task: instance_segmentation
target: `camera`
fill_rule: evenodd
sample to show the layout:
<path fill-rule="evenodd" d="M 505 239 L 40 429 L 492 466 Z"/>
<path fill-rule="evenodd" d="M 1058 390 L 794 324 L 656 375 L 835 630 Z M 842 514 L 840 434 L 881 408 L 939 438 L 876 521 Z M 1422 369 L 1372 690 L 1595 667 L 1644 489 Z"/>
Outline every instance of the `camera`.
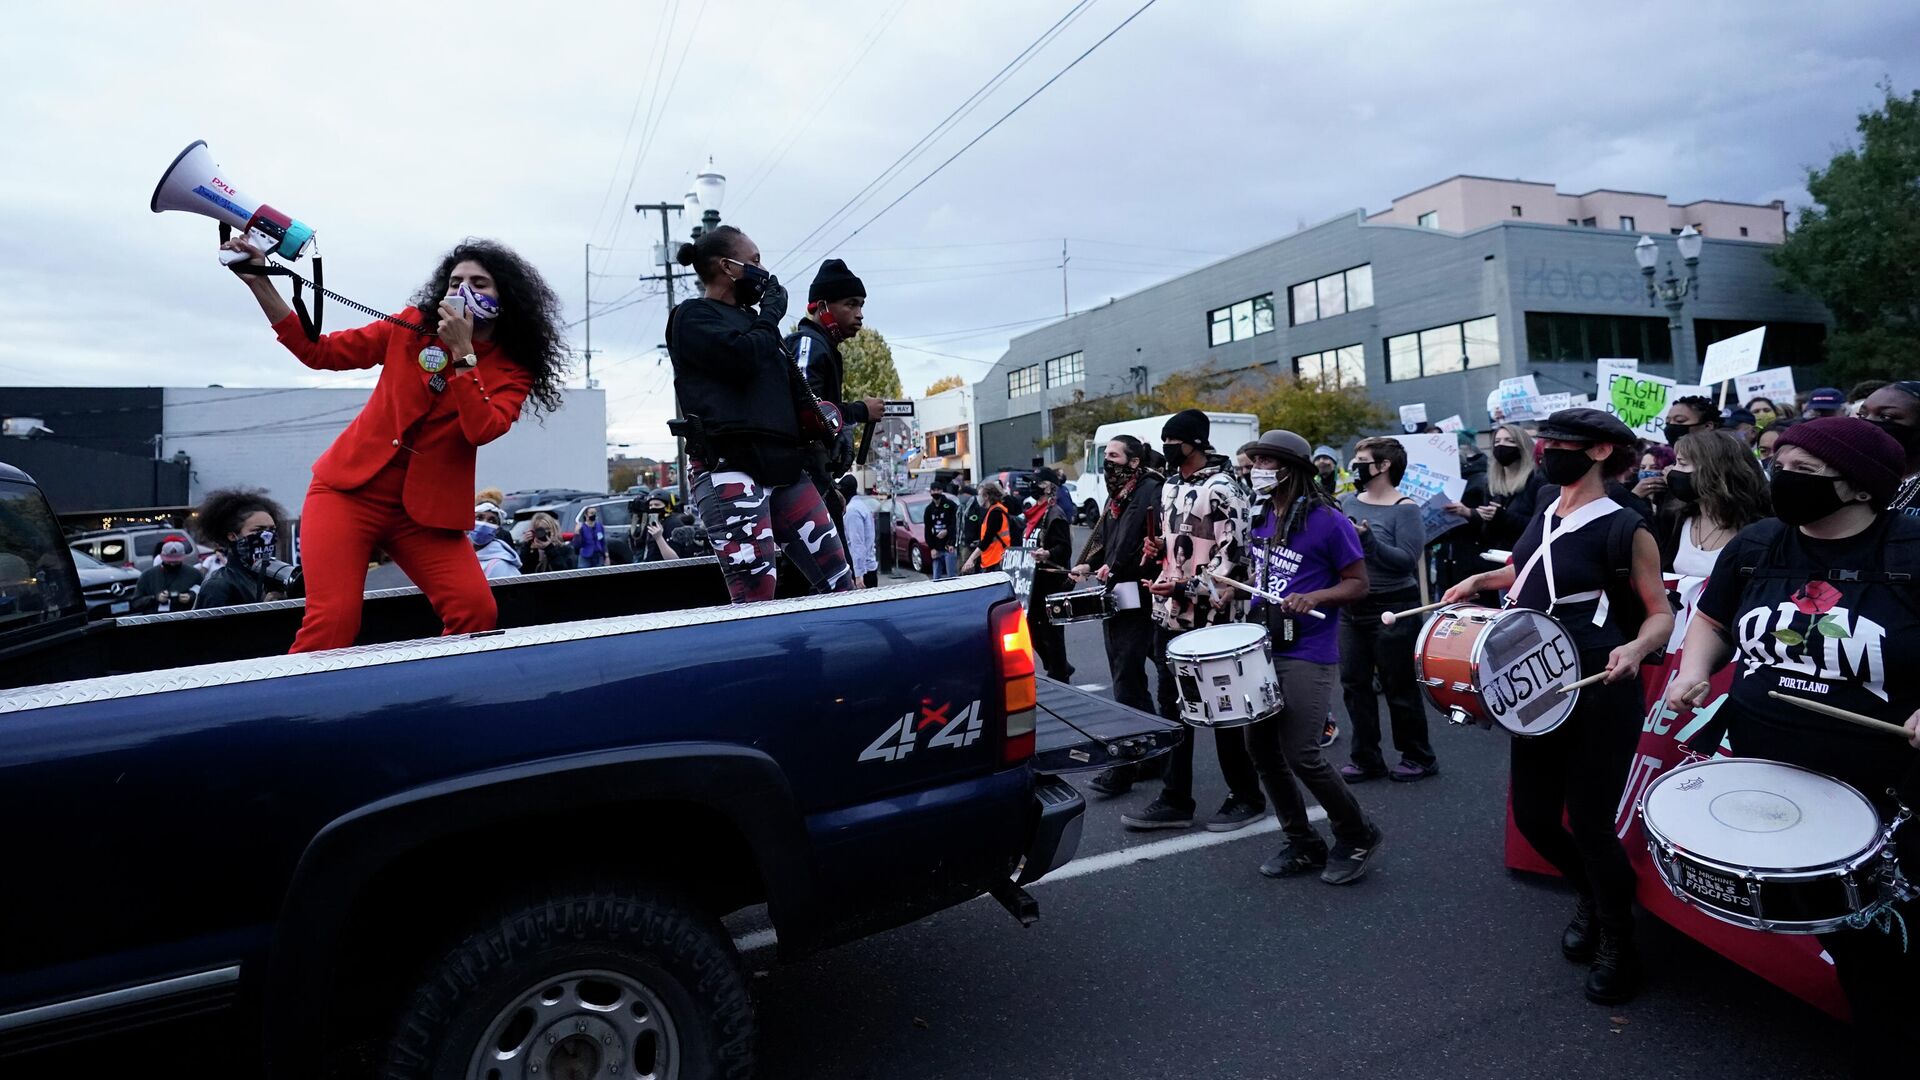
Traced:
<path fill-rule="evenodd" d="M 550 531 L 544 527 L 534 527 L 533 532 L 534 538 L 541 541 L 546 541 L 550 540 Z"/>
<path fill-rule="evenodd" d="M 301 568 L 297 565 L 288 563 L 275 558 L 268 558 L 257 564 L 254 569 L 262 577 L 271 582 L 276 583 L 288 592 L 293 592 L 300 582 L 302 577 Z"/>

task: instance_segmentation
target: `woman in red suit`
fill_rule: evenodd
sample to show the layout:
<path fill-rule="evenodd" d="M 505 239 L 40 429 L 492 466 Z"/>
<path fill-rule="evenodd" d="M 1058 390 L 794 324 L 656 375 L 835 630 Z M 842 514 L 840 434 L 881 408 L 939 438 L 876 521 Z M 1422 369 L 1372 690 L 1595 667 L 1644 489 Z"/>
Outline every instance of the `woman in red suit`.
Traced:
<path fill-rule="evenodd" d="M 385 551 L 430 600 L 448 635 L 493 629 L 497 609 L 466 532 L 471 526 L 476 449 L 508 432 L 529 397 L 537 409 L 558 409 L 567 354 L 559 321 L 560 302 L 536 271 L 505 246 L 471 239 L 451 250 L 398 319 L 437 330 L 432 336 L 384 320 L 310 341 L 269 277 L 241 274 L 282 342 L 307 367 L 325 370 L 381 369 L 367 405 L 313 466 L 313 478 L 302 513 L 301 558 L 308 603 L 293 653 L 351 646 L 358 631 L 367 566 L 375 548 Z M 238 238 L 221 246 L 260 256 Z"/>

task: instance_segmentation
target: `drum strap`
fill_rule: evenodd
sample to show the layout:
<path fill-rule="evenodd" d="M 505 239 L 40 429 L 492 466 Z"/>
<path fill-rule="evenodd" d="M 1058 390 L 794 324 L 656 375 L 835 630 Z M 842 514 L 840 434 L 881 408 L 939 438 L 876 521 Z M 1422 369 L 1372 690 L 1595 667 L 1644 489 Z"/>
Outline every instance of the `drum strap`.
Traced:
<path fill-rule="evenodd" d="M 1542 516 L 1541 542 L 1517 574 L 1514 583 L 1509 589 L 1503 606 L 1513 607 L 1537 564 L 1544 563 L 1549 600 L 1547 612 L 1551 616 L 1559 603 L 1578 603 L 1597 599 L 1599 603 L 1593 619 L 1595 626 L 1605 622 L 1609 606 L 1605 590 L 1597 589 L 1563 596 L 1559 594 L 1553 566 L 1552 543 L 1555 538 L 1573 533 L 1621 508 L 1619 504 L 1608 497 L 1602 497 L 1575 510 L 1557 529 L 1552 522 L 1561 501 L 1558 497 L 1546 508 Z"/>

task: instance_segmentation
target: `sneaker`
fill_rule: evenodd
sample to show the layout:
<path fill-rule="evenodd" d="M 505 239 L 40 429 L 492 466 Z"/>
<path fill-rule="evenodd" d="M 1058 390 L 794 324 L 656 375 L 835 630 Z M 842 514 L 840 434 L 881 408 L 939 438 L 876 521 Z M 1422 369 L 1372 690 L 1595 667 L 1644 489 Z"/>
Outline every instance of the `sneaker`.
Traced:
<path fill-rule="evenodd" d="M 1088 787 L 1098 794 L 1108 797 L 1115 797 L 1127 794 L 1132 789 L 1133 781 L 1118 768 L 1109 768 L 1095 775 L 1089 782 Z"/>
<path fill-rule="evenodd" d="M 1136 813 L 1121 814 L 1122 824 L 1133 830 L 1178 829 L 1190 828 L 1193 823 L 1193 810 L 1191 806 L 1181 808 L 1169 803 L 1163 797 L 1157 798 L 1144 809 Z"/>
<path fill-rule="evenodd" d="M 1438 775 L 1439 771 L 1437 765 L 1423 766 L 1404 760 L 1394 766 L 1387 774 L 1391 780 L 1399 782 L 1412 782 Z"/>
<path fill-rule="evenodd" d="M 1314 844 L 1304 844 L 1290 841 L 1271 858 L 1260 865 L 1259 872 L 1264 876 L 1275 878 L 1295 876 L 1324 868 L 1327 864 L 1328 855 L 1325 847 Z"/>
<path fill-rule="evenodd" d="M 1377 825 L 1372 827 L 1372 836 L 1366 846 L 1356 847 L 1336 843 L 1321 878 L 1325 883 L 1339 885 L 1352 884 L 1365 874 L 1372 858 L 1377 852 L 1384 835 Z"/>
<path fill-rule="evenodd" d="M 1230 794 L 1219 810 L 1206 824 L 1206 830 L 1213 832 L 1231 832 L 1248 826 L 1264 816 L 1266 811 L 1264 804 L 1253 803 Z"/>
<path fill-rule="evenodd" d="M 1384 768 L 1376 769 L 1365 769 L 1351 763 L 1340 766 L 1338 773 L 1347 784 L 1354 784 L 1374 780 L 1388 776 L 1388 771 Z"/>
<path fill-rule="evenodd" d="M 1317 745 L 1322 749 L 1329 747 L 1338 739 L 1340 730 L 1336 720 L 1329 716 Z"/>

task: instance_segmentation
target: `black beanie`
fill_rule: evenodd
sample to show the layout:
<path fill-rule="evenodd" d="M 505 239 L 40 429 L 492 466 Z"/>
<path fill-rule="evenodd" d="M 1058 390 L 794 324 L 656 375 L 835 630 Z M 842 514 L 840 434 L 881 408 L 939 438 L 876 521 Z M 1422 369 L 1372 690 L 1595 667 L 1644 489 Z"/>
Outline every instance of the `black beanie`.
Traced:
<path fill-rule="evenodd" d="M 808 303 L 841 301 L 853 297 L 866 297 L 866 290 L 861 280 L 850 271 L 842 259 L 828 259 L 823 262 L 811 284 L 808 296 Z"/>
<path fill-rule="evenodd" d="M 1168 442 L 1178 441 L 1199 446 L 1207 446 L 1210 433 L 1210 420 L 1202 410 L 1188 409 L 1176 413 L 1165 422 L 1161 435 L 1163 441 Z"/>

